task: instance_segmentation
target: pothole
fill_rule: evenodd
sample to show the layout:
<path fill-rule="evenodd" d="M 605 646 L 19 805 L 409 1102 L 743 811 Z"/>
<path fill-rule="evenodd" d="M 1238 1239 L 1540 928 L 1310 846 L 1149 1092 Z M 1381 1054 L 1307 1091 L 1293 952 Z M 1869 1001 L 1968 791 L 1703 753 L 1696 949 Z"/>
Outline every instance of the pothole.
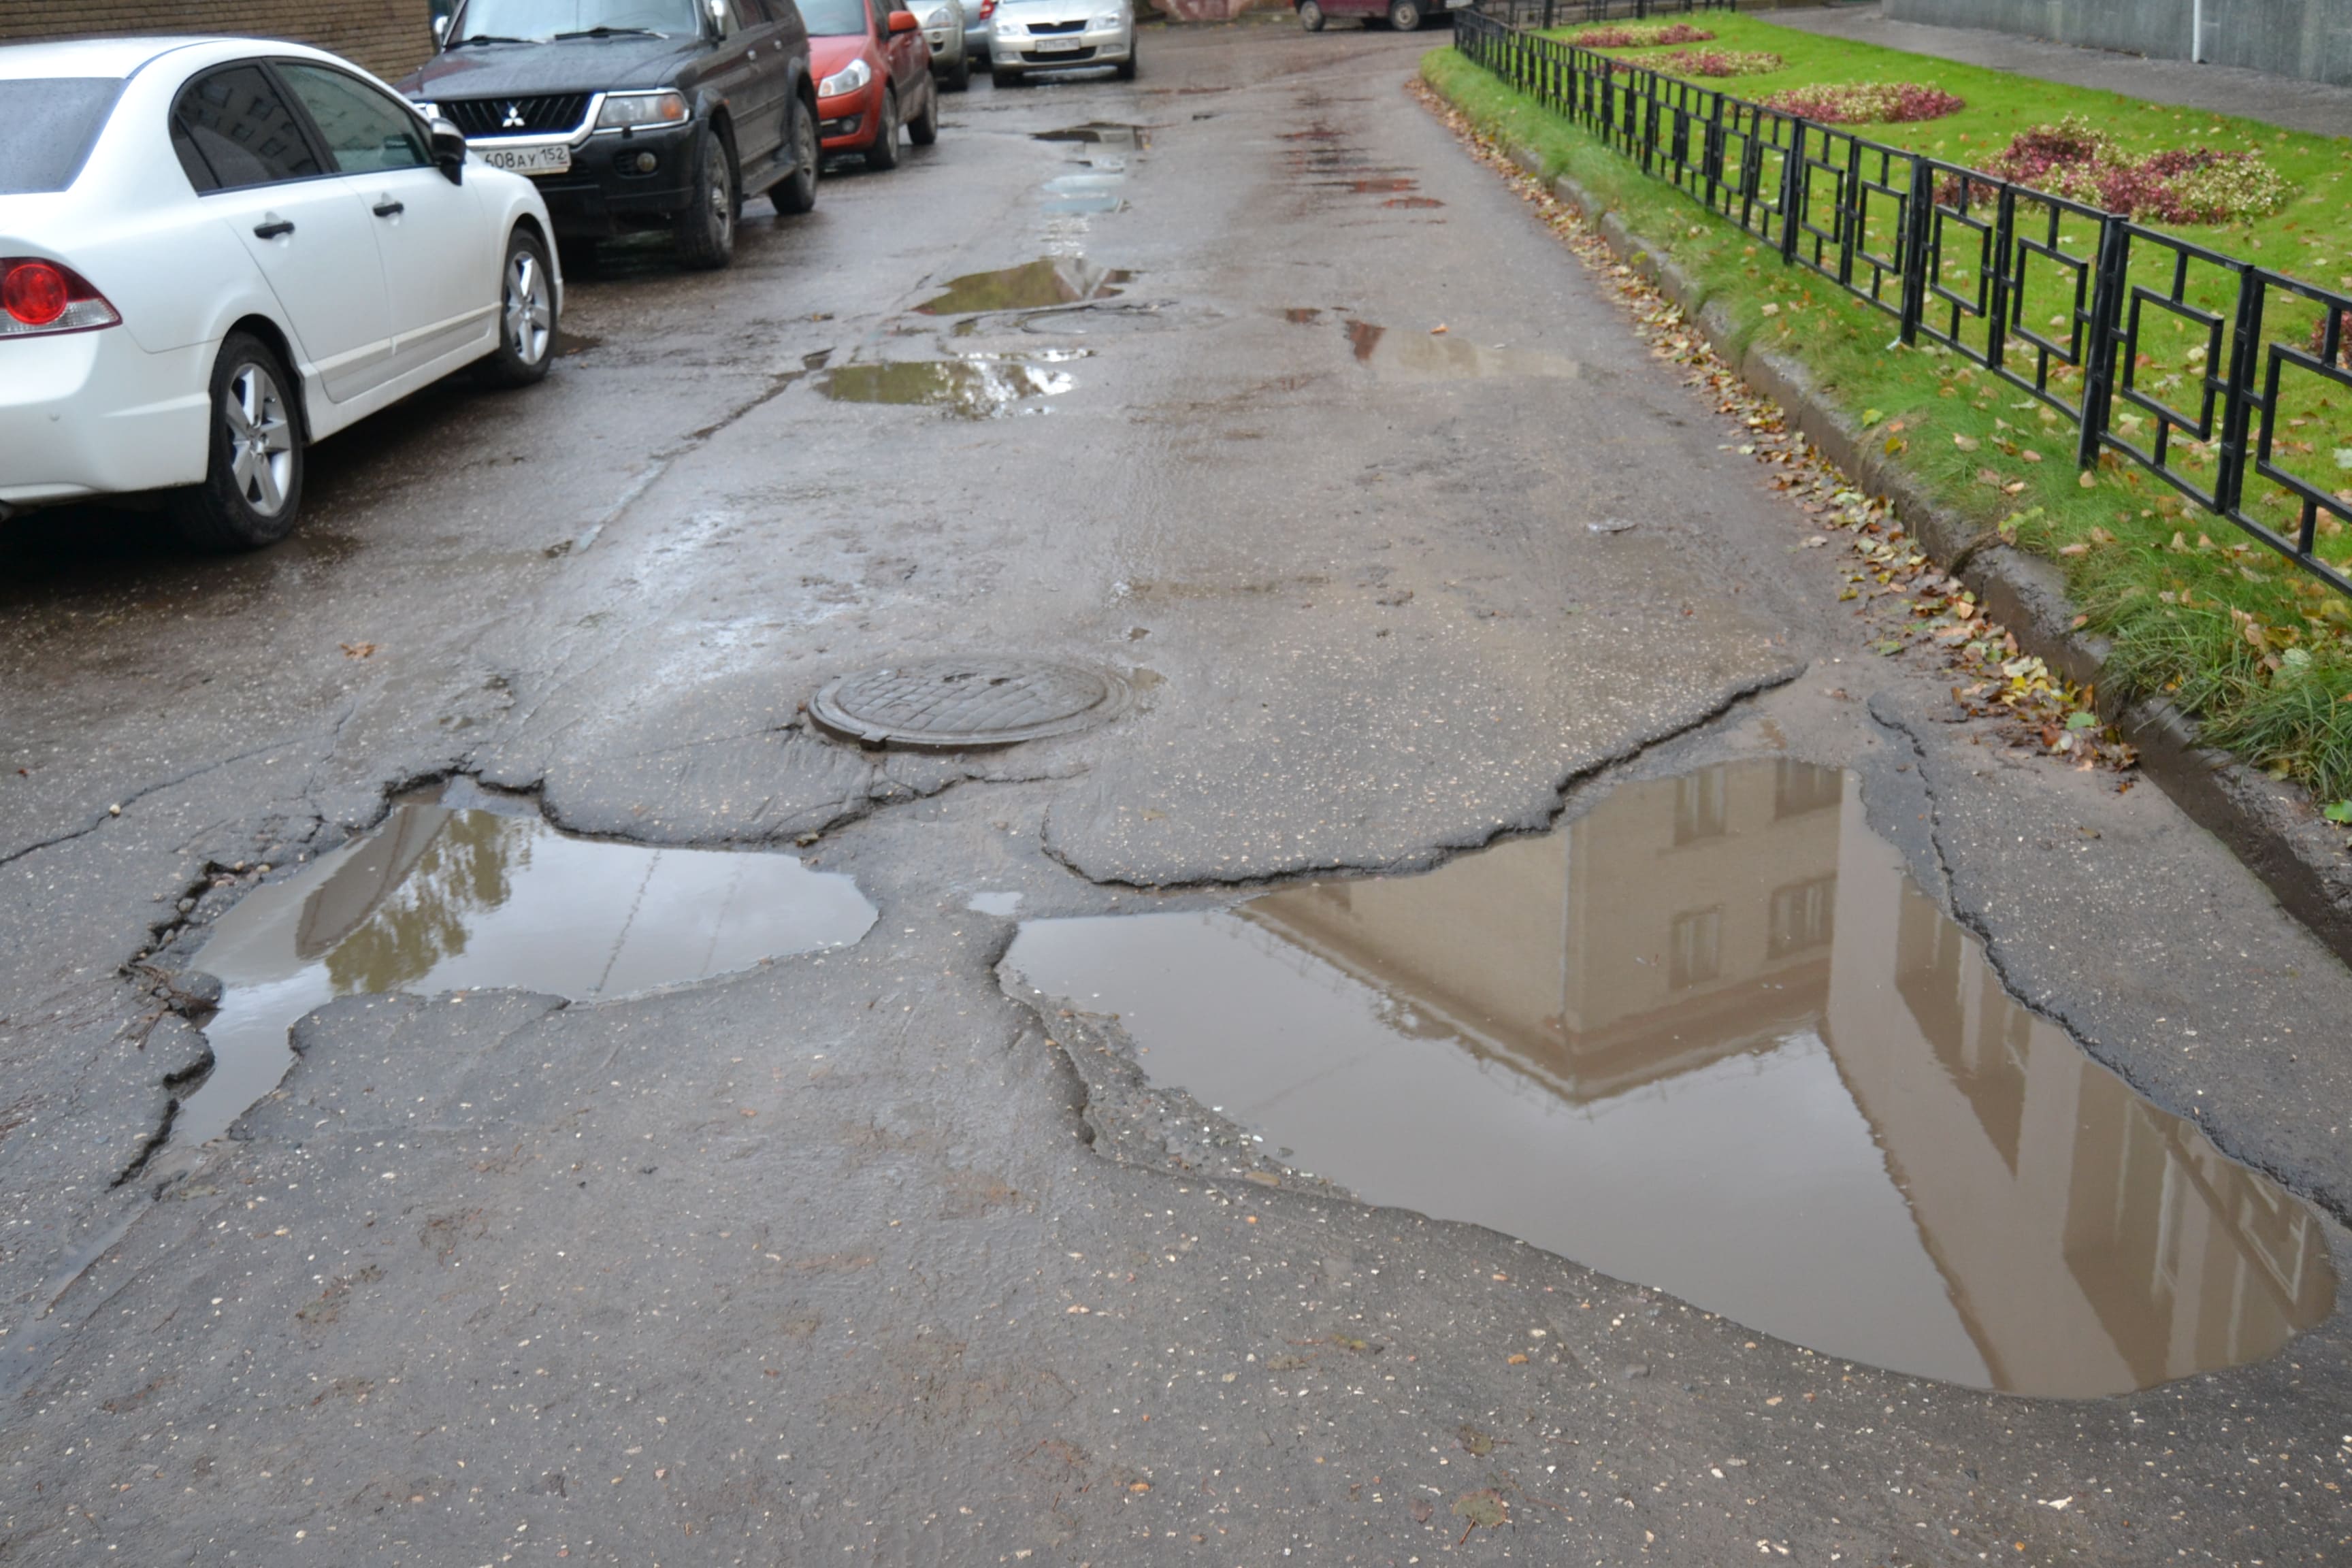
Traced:
<path fill-rule="evenodd" d="M 1364 1200 L 1484 1225 L 1829 1354 L 1954 1383 L 2054 1397 L 2112 1394 L 2264 1357 L 2330 1312 L 2336 1289 L 2320 1216 L 2271 1182 L 2222 1156 L 2195 1125 L 2155 1108 L 2005 992 L 1977 942 L 1910 881 L 1895 851 L 1866 827 L 1853 776 L 1795 762 L 1757 762 L 1622 786 L 1567 827 L 1465 857 L 1426 875 L 1289 886 L 1223 911 L 1028 921 L 1004 967 L 1073 1008 L 1117 1016 L 1150 1079 L 1182 1090 Z"/>
<path fill-rule="evenodd" d="M 1050 142 L 1068 142 L 1141 151 L 1150 146 L 1148 128 L 1130 124 L 1094 121 L 1081 125 L 1033 133 L 1032 139 Z"/>
<path fill-rule="evenodd" d="M 1085 355 L 1088 350 L 1043 350 L 1019 356 L 976 353 L 943 360 L 890 361 L 847 363 L 821 373 L 814 384 L 819 394 L 832 401 L 939 407 L 955 418 L 985 419 L 1017 413 L 1044 411 L 1030 405 L 1067 393 L 1076 384 L 1070 373 L 1053 367 Z"/>
<path fill-rule="evenodd" d="M 566 837 L 535 813 L 403 804 L 383 823 L 290 880 L 257 889 L 222 916 L 194 962 L 223 981 L 222 1002 L 205 1030 L 217 1064 L 179 1110 L 171 1140 L 185 1147 L 216 1137 L 282 1079 L 292 1059 L 287 1030 L 301 1016 L 339 996 L 394 992 L 426 994 L 488 987 L 517 988 L 593 1002 L 749 968 L 762 959 L 855 942 L 878 913 L 848 876 L 810 870 L 792 856 L 753 851 L 660 849 Z"/>
<path fill-rule="evenodd" d="M 940 294 L 914 308 L 919 314 L 953 315 L 1002 310 L 1036 309 L 1116 296 L 1136 275 L 1133 271 L 1098 268 L 1075 257 L 1047 257 L 1024 265 L 961 276 L 950 280 Z"/>
<path fill-rule="evenodd" d="M 1068 733 L 1106 721 L 1119 712 L 1129 696 L 1126 683 L 1107 673 L 1071 665 L 1021 658 L 920 660 L 839 677 L 822 688 L 809 704 L 810 718 L 830 731 L 865 743 L 953 750 L 1003 745 Z"/>
<path fill-rule="evenodd" d="M 1127 205 L 1122 193 L 1126 181 L 1123 172 L 1097 172 L 1067 174 L 1050 179 L 1043 184 L 1043 209 L 1049 214 L 1107 214 L 1124 210 Z"/>

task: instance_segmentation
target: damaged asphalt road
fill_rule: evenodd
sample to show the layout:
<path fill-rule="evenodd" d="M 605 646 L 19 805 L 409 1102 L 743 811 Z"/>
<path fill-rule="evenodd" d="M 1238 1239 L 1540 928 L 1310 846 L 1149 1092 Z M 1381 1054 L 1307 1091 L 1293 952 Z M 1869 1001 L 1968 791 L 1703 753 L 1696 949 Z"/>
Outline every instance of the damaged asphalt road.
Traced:
<path fill-rule="evenodd" d="M 173 555 L 135 515 L 52 515 L 5 540 L 8 774 L 0 801 L 0 1562 L 1424 1562 L 1482 1553 L 1527 1562 L 2330 1562 L 2347 1551 L 2347 1329 L 2340 1310 L 2268 1360 L 2099 1401 L 2021 1400 L 1885 1373 L 1806 1351 L 1475 1226 L 1359 1205 L 1156 1089 L 1084 997 L 1025 999 L 998 968 L 1020 918 L 1219 909 L 1268 879 L 1408 868 L 1595 808 L 1619 783 L 1779 757 L 1853 770 L 1873 826 L 1987 951 L 2009 987 L 2151 1098 L 2325 1212 L 2325 1246 L 2348 1265 L 2351 976 L 2158 794 L 2013 752 L 1954 714 L 1935 670 L 1870 655 L 1806 526 L 1554 240 L 1399 89 L 1424 39 L 1255 27 L 1155 35 L 1144 79 L 955 100 L 940 143 L 889 175 L 829 181 L 815 220 L 750 218 L 735 270 L 694 278 L 625 248 L 574 278 L 571 351 L 538 395 L 435 394 L 319 452 L 309 531 L 280 551 L 226 563 Z M 558 826 L 649 844 L 793 851 L 855 879 L 881 917 L 858 942 L 636 998 L 585 1004 L 508 990 L 341 998 L 298 1025 L 294 1070 L 220 1142 L 142 1161 L 203 1049 L 194 956 L 214 917 L 375 822 L 407 786 L 456 774 L 534 797 Z M 1012 652 L 1111 669 L 1136 699 L 1108 726 L 992 753 L 868 752 L 823 737 L 802 709 L 832 675 L 910 658 Z M 989 417 L 827 397 L 812 368 L 942 362 L 1048 367 Z M 1072 256 L 1132 275 L 1100 309 L 920 314 L 950 279 Z M 1091 121 L 1146 127 L 1140 146 L 1035 139 Z"/>

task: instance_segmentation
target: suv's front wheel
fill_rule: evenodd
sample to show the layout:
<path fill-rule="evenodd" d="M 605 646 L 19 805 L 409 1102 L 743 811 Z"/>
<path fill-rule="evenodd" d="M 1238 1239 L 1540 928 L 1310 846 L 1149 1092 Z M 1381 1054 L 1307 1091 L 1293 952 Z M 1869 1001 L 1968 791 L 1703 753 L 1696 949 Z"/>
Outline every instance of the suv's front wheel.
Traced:
<path fill-rule="evenodd" d="M 811 212 L 816 204 L 821 151 L 815 111 L 809 103 L 794 98 L 789 135 L 793 157 L 793 170 L 768 193 L 779 214 L 796 215 Z"/>
<path fill-rule="evenodd" d="M 732 259 L 740 205 L 733 153 L 722 133 L 707 127 L 696 144 L 690 202 L 674 221 L 674 241 L 679 259 L 685 266 L 701 270 L 725 268 Z"/>

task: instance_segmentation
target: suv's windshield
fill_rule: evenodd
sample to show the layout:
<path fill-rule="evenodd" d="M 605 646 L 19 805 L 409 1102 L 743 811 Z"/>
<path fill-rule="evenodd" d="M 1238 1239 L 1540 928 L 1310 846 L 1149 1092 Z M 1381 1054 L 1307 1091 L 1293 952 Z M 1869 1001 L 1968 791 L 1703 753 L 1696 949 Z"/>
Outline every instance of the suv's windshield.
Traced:
<path fill-rule="evenodd" d="M 813 37 L 836 37 L 864 34 L 871 29 L 871 17 L 865 0 L 804 0 L 800 8 L 809 35 Z"/>
<path fill-rule="evenodd" d="M 78 175 L 121 88 L 122 80 L 111 78 L 0 79 L 0 195 L 50 193 L 65 190 Z"/>
<path fill-rule="evenodd" d="M 602 31 L 624 34 L 647 33 L 664 36 L 695 36 L 702 26 L 696 0 L 467 0 L 449 32 L 452 45 L 478 37 L 501 40 L 542 41 L 563 36 L 588 35 Z"/>

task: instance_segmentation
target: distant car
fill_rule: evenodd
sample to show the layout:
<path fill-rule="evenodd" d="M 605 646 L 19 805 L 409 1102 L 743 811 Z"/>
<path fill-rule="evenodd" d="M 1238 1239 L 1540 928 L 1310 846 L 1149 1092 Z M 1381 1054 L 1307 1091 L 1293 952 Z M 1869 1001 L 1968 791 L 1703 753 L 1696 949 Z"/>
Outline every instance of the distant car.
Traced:
<path fill-rule="evenodd" d="M 1383 19 L 1395 31 L 1415 31 L 1431 16 L 1469 8 L 1475 0 L 1296 0 L 1296 13 L 1305 31 L 1320 32 L 1332 18 L 1360 18 L 1368 26 Z"/>
<path fill-rule="evenodd" d="M 460 126 L 485 161 L 530 176 L 541 187 L 562 238 L 587 242 L 634 231 L 667 229 L 685 265 L 709 268 L 730 264 L 742 203 L 765 192 L 781 214 L 805 213 L 814 205 L 818 175 L 817 104 L 806 33 L 795 0 L 459 0 L 435 58 L 399 84 L 411 100 Z"/>
<path fill-rule="evenodd" d="M 970 0 L 965 0 L 965 37 L 967 57 L 974 61 L 984 62 L 990 58 L 993 16 L 999 0 L 979 0 L 976 5 Z"/>
<path fill-rule="evenodd" d="M 281 42 L 236 38 L 129 38 L 0 47 L 0 517 L 33 505 L 169 489 L 172 514 L 187 540 L 215 550 L 260 547 L 290 532 L 301 506 L 305 447 L 469 363 L 492 385 L 526 384 L 546 374 L 562 299 L 546 206 L 528 180 L 471 161 L 455 126 L 428 121 L 383 84 L 333 55 Z"/>
<path fill-rule="evenodd" d="M 885 0 L 808 0 L 804 8 L 818 84 L 823 146 L 825 154 L 861 153 L 868 168 L 887 170 L 898 164 L 900 127 L 916 145 L 929 146 L 938 139 L 940 110 L 929 48 L 914 13 L 888 9 Z"/>
<path fill-rule="evenodd" d="M 921 14 L 923 32 L 931 52 L 935 79 L 946 91 L 962 91 L 969 88 L 972 68 L 966 18 L 966 0 L 938 0 Z"/>
<path fill-rule="evenodd" d="M 990 54 L 992 80 L 997 87 L 1013 87 L 1034 72 L 1111 66 L 1119 79 L 1133 79 L 1137 72 L 1134 16 L 1131 0 L 998 0 L 992 20 Z"/>

